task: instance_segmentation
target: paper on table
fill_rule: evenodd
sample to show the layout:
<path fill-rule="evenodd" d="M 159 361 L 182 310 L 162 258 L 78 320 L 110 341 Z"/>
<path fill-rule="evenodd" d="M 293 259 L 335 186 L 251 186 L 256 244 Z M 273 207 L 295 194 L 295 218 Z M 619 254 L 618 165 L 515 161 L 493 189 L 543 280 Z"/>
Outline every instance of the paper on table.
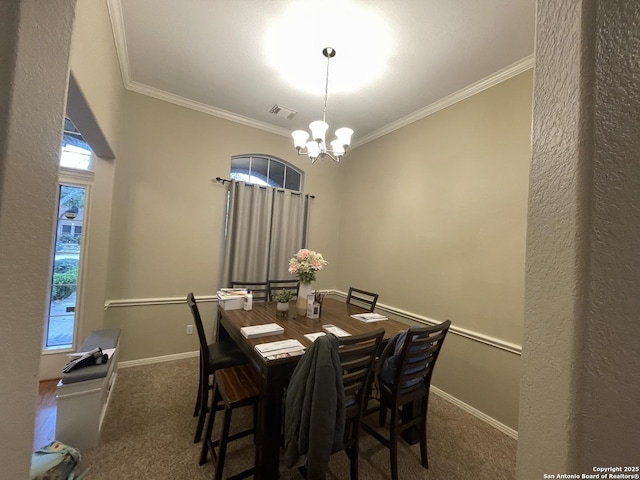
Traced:
<path fill-rule="evenodd" d="M 325 324 L 327 325 L 323 325 L 323 329 L 327 332 L 334 334 L 336 337 L 351 336 L 351 334 L 336 326 L 331 324 Z"/>
<path fill-rule="evenodd" d="M 243 295 L 247 293 L 247 289 L 245 288 L 221 288 L 219 292 L 226 294 L 238 294 Z"/>
<path fill-rule="evenodd" d="M 326 333 L 324 332 L 314 332 L 316 333 L 311 333 L 303 335 L 312 342 L 314 342 L 318 337 L 326 335 Z"/>
<path fill-rule="evenodd" d="M 217 295 L 218 299 L 223 300 L 231 300 L 240 299 L 244 298 L 247 294 L 246 290 L 242 291 L 234 292 L 223 292 L 221 291 L 217 292 Z"/>
<path fill-rule="evenodd" d="M 284 328 L 276 323 L 271 323 L 267 324 L 257 325 L 252 326 L 242 327 L 240 330 L 242 334 L 245 338 L 254 338 L 264 336 L 272 335 L 276 335 L 284 333 Z"/>
<path fill-rule="evenodd" d="M 297 339 L 288 339 L 284 340 L 259 344 L 254 347 L 259 354 L 268 359 L 279 358 L 282 356 L 287 356 L 300 355 L 304 352 L 305 348 Z"/>
<path fill-rule="evenodd" d="M 375 322 L 389 319 L 387 317 L 376 313 L 363 313 L 361 314 L 354 314 L 350 316 L 354 318 L 364 322 Z"/>

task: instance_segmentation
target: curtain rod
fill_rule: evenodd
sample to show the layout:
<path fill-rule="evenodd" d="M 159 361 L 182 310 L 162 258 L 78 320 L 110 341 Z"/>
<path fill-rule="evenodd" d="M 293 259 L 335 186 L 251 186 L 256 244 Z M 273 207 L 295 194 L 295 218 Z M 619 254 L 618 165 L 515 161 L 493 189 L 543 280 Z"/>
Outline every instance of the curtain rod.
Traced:
<path fill-rule="evenodd" d="M 233 182 L 232 181 L 232 180 L 221 178 L 223 177 L 217 177 L 211 181 L 216 181 L 222 183 L 223 185 L 228 182 L 229 183 Z M 295 195 L 299 195 L 303 193 L 301 192 L 291 191 L 291 193 Z M 315 199 L 315 195 L 305 194 L 308 197 Z M 282 191 L 285 189 L 275 189 L 278 190 Z"/>

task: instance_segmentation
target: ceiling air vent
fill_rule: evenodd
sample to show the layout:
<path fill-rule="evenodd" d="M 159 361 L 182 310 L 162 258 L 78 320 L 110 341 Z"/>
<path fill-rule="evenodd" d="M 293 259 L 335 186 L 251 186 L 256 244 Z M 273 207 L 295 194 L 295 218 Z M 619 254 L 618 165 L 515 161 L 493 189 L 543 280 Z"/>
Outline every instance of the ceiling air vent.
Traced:
<path fill-rule="evenodd" d="M 269 112 L 275 115 L 289 120 L 293 118 L 298 112 L 294 110 L 284 106 L 276 104 L 271 109 Z"/>

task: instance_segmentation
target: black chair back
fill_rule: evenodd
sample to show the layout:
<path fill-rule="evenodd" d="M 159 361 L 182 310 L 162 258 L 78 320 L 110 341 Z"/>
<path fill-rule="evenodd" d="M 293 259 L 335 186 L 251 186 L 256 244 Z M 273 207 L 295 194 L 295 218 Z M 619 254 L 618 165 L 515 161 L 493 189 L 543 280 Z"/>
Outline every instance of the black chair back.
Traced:
<path fill-rule="evenodd" d="M 354 480 L 358 479 L 358 464 L 360 428 L 371 388 L 375 361 L 380 352 L 384 329 L 380 328 L 372 332 L 363 334 L 339 338 L 339 349 L 338 353 L 343 373 L 343 383 L 345 395 L 345 428 L 343 446 L 350 460 L 350 478 Z"/>
<path fill-rule="evenodd" d="M 299 286 L 299 281 L 292 279 L 283 279 L 281 280 L 268 280 L 268 300 L 272 302 L 272 296 L 276 291 L 284 290 L 291 291 L 293 295 L 297 297 Z"/>
<path fill-rule="evenodd" d="M 202 320 L 199 311 L 194 295 L 191 291 L 187 296 L 187 303 L 190 309 L 195 322 L 199 340 L 201 353 L 201 358 L 208 358 L 208 347 L 207 340 L 203 326 Z"/>
<path fill-rule="evenodd" d="M 259 282 L 237 281 L 231 281 L 232 288 L 243 288 L 251 290 L 253 302 L 266 302 L 268 298 L 268 286 L 267 282 Z"/>
<path fill-rule="evenodd" d="M 390 436 L 386 437 L 364 422 L 362 426 L 364 430 L 390 449 L 390 458 L 391 480 L 398 480 L 397 444 L 399 436 L 403 431 L 416 428 L 419 434 L 421 463 L 424 468 L 428 468 L 427 443 L 427 416 L 430 384 L 435 365 L 451 322 L 448 320 L 439 325 L 424 327 L 412 327 L 407 330 L 400 351 L 393 360 L 388 362 L 402 336 L 398 336 L 395 340 L 390 342 L 379 360 L 378 391 L 380 407 L 366 412 L 368 414 L 379 410 L 379 426 L 385 425 L 387 409 L 391 411 Z"/>
<path fill-rule="evenodd" d="M 434 326 L 409 328 L 408 332 L 401 350 L 399 363 L 394 381 L 394 394 L 397 404 L 402 404 L 410 400 L 409 397 L 425 395 L 424 389 L 428 391 L 436 362 L 451 323 L 448 319 L 441 324 Z"/>
<path fill-rule="evenodd" d="M 379 295 L 375 293 L 370 292 L 352 287 L 350 287 L 348 293 L 346 303 L 349 304 L 358 306 L 367 309 L 371 312 L 373 312 L 375 308 Z"/>

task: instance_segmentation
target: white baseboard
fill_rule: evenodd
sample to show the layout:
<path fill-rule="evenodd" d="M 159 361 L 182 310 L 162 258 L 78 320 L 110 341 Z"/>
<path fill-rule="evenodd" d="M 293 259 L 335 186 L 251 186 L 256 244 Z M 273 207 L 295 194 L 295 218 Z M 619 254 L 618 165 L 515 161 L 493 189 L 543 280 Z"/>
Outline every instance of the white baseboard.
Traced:
<path fill-rule="evenodd" d="M 443 391 L 432 385 L 431 385 L 430 390 L 431 392 L 448 401 L 461 409 L 483 421 L 510 437 L 516 440 L 518 439 L 518 432 L 486 414 L 478 410 L 455 397 Z"/>
<path fill-rule="evenodd" d="M 485 422 L 503 433 L 516 440 L 518 439 L 518 432 L 451 395 L 443 391 L 432 385 L 430 391 L 465 411 Z M 118 368 L 125 368 L 171 361 L 196 357 L 199 355 L 199 351 L 193 351 L 174 354 L 127 361 L 122 361 L 118 363 Z"/>
<path fill-rule="evenodd" d="M 146 365 L 165 362 L 195 357 L 199 356 L 199 351 L 192 351 L 190 352 L 186 352 L 155 357 L 146 358 L 127 361 L 122 361 L 118 363 L 118 368 L 125 368 L 137 366 Z"/>

